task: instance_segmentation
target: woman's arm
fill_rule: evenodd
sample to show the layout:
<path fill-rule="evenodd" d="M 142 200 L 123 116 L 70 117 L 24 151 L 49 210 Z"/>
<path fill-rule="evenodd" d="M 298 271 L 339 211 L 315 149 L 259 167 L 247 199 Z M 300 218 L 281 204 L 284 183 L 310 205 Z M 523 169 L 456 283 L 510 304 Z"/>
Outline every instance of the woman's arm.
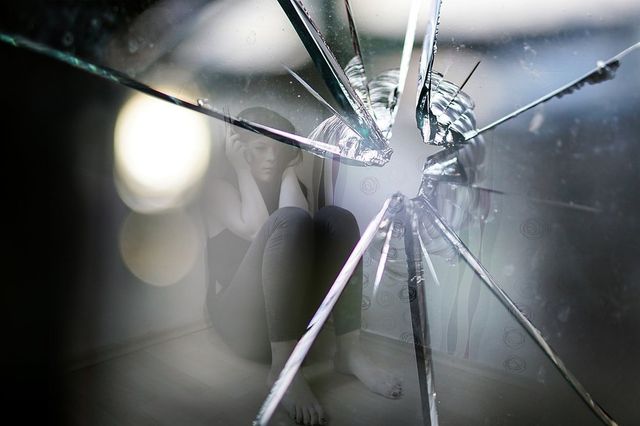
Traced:
<path fill-rule="evenodd" d="M 279 207 L 299 207 L 308 212 L 309 208 L 307 200 L 304 195 L 293 166 L 288 166 L 283 173 L 283 174 L 279 200 Z"/>
<path fill-rule="evenodd" d="M 210 194 L 211 209 L 221 223 L 233 233 L 247 240 L 252 240 L 269 217 L 268 211 L 257 184 L 251 173 L 249 166 L 244 155 L 244 149 L 242 142 L 238 140 L 237 135 L 233 135 L 226 142 L 226 154 L 232 164 L 238 179 L 238 191 L 228 182 L 217 180 L 212 183 Z"/>
<path fill-rule="evenodd" d="M 255 180 L 251 173 L 248 169 L 237 170 L 238 183 L 241 206 L 240 211 L 240 218 L 251 240 L 252 240 L 269 217 L 269 213 L 261 193 Z M 236 210 L 234 214 L 238 215 Z"/>

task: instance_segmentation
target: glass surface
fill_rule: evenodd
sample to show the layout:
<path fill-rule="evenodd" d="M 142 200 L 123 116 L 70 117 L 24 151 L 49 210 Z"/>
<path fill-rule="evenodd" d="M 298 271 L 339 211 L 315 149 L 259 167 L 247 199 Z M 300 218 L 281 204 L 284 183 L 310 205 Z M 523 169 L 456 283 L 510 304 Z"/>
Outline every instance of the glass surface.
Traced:
<path fill-rule="evenodd" d="M 198 111 L 242 125 L 233 119 L 254 123 L 240 113 L 250 107 L 259 106 L 283 113 L 298 123 L 296 130 L 271 128 L 271 136 L 285 143 L 303 145 L 317 154 L 330 157 L 337 153 L 356 164 L 384 164 L 391 154 L 387 139 L 399 95 L 397 70 L 403 53 L 404 37 L 396 43 L 375 42 L 375 49 L 367 49 L 370 56 L 364 57 L 354 20 L 345 22 L 346 10 L 343 2 L 304 5 L 296 1 L 217 1 L 209 2 L 176 0 L 151 3 L 58 3 L 26 4 L 16 6 L 0 25 L 5 42 L 39 51 L 101 76 Z M 332 136 L 319 128 L 320 123 L 332 117 L 340 119 L 337 124 L 347 136 Z M 410 0 L 398 3 L 397 15 L 408 22 Z M 361 67 L 348 66 L 355 56 L 370 76 L 368 80 Z M 306 136 L 328 144 L 335 148 L 307 141 Z M 366 37 L 362 37 L 363 48 L 371 41 Z M 357 95 L 358 90 L 367 94 L 365 99 Z M 327 40 L 319 29 L 331 35 Z"/>
<path fill-rule="evenodd" d="M 269 323 L 254 306 L 235 309 L 216 319 L 208 302 L 235 284 L 231 263 L 244 258 L 223 242 L 213 259 L 214 238 L 226 231 L 251 242 L 278 208 L 286 207 L 284 189 L 268 207 L 263 186 L 256 192 L 265 203 L 223 216 L 220 206 L 248 202 L 239 168 L 245 159 L 255 180 L 263 171 L 299 188 L 312 217 L 325 205 L 337 205 L 354 215 L 363 239 L 368 225 L 392 194 L 425 195 L 454 234 L 470 249 L 467 256 L 438 230 L 427 210 L 418 210 L 416 220 L 433 228 L 420 236 L 421 292 L 410 288 L 403 216 L 387 212 L 370 241 L 363 245 L 359 341 L 390 381 L 402 381 L 402 399 L 384 398 L 352 376 L 334 370 L 336 314 L 323 327 L 302 367 L 331 424 L 534 425 L 611 423 L 581 399 L 587 391 L 619 425 L 639 423 L 637 374 L 639 301 L 637 280 L 637 193 L 640 122 L 640 49 L 624 51 L 640 41 L 640 7 L 633 1 L 596 2 L 444 1 L 438 18 L 433 12 L 440 2 L 167 0 L 143 2 L 35 2 L 13 5 L 0 19 L 3 47 L 9 80 L 22 99 L 11 117 L 25 132 L 25 145 L 46 144 L 35 155 L 49 160 L 62 146 L 53 175 L 64 176 L 71 222 L 79 224 L 74 249 L 83 259 L 69 268 L 73 277 L 56 331 L 62 337 L 54 376 L 63 390 L 62 417 L 76 423 L 249 424 L 268 403 L 275 375 L 266 360 L 249 360 L 235 352 L 230 341 L 253 342 L 255 335 L 231 336 L 220 329 L 220 323 Z M 430 98 L 455 118 L 438 123 L 443 139 L 419 131 L 419 117 L 438 120 L 431 105 L 415 114 L 422 81 L 418 76 L 423 36 L 439 22 L 436 46 L 428 78 L 439 79 Z M 602 72 L 579 88 L 547 100 L 462 144 L 465 137 L 589 72 Z M 245 232 L 224 224 L 268 208 L 261 226 Z M 290 424 L 286 409 L 277 409 L 269 424 Z M 259 167 L 271 148 L 285 163 Z M 26 132 L 34 117 L 53 136 Z M 9 52 L 8 44 L 44 55 L 41 59 Z M 477 259 L 492 277 L 483 279 L 470 265 Z M 281 260 L 279 271 L 295 271 L 301 262 Z M 427 377 L 437 392 L 426 411 Z M 318 265 L 333 253 L 331 247 L 312 256 Z M 221 180 L 235 188 L 235 195 L 220 195 Z M 550 349 L 537 345 L 530 330 L 538 330 Z M 421 332 L 429 337 L 425 349 L 413 344 Z M 29 109 L 47 94 L 47 110 Z M 505 292 L 507 302 L 488 289 L 494 284 Z M 442 139 L 448 157 L 434 156 Z M 246 112 L 252 107 L 265 108 L 274 115 Z M 89 72 L 60 66 L 45 55 Z M 214 265 L 228 251 L 230 262 Z M 422 330 L 415 317 L 423 314 Z"/>

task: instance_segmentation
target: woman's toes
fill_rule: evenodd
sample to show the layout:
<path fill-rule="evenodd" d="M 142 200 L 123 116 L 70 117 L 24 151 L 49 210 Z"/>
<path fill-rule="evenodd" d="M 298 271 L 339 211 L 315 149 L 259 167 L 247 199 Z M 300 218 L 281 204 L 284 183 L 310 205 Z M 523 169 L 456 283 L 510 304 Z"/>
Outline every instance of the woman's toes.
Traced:
<path fill-rule="evenodd" d="M 341 354 L 336 365 L 338 371 L 355 375 L 364 384 L 372 391 L 390 399 L 396 399 L 402 397 L 402 387 L 401 382 L 398 378 L 381 368 L 359 347 L 350 350 L 346 353 Z"/>
<path fill-rule="evenodd" d="M 287 412 L 290 418 L 291 419 L 295 421 L 296 420 L 295 418 L 296 414 L 295 411 L 295 407 L 294 407 L 290 409 L 287 409 Z"/>
<path fill-rule="evenodd" d="M 377 392 L 391 399 L 399 399 L 402 395 L 402 384 L 394 377 L 388 377 L 388 379 L 384 381 L 384 385 L 382 385 L 382 392 Z"/>
<path fill-rule="evenodd" d="M 315 404 L 312 403 L 305 407 L 304 414 L 304 425 L 321 425 L 321 416 L 319 410 L 318 411 L 319 405 Z"/>
<path fill-rule="evenodd" d="M 318 424 L 326 424 L 326 420 L 324 412 L 322 408 L 318 403 L 314 404 L 314 410 L 316 414 L 317 418 Z"/>
<path fill-rule="evenodd" d="M 303 376 L 298 374 L 290 385 L 281 402 L 281 406 L 287 410 L 290 416 L 296 423 L 308 425 L 320 424 L 320 418 L 323 414 L 322 410 L 313 393 L 306 382 Z"/>
<path fill-rule="evenodd" d="M 308 407 L 307 410 L 307 414 L 305 418 L 305 424 L 308 425 L 316 425 L 318 424 L 315 418 L 314 412 L 312 408 L 313 407 Z"/>
<path fill-rule="evenodd" d="M 315 406 L 313 407 L 311 407 L 311 424 L 314 425 L 319 425 L 320 423 L 320 413 L 317 411 Z"/>
<path fill-rule="evenodd" d="M 401 383 L 397 382 L 392 388 L 391 394 L 393 398 L 399 398 L 401 395 L 402 397 L 402 387 Z"/>

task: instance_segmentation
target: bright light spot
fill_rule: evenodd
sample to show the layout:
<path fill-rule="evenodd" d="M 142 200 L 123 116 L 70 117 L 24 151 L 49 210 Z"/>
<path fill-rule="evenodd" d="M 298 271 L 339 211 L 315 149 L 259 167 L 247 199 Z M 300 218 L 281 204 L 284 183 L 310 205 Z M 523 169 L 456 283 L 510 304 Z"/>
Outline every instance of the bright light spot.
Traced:
<path fill-rule="evenodd" d="M 159 286 L 166 286 L 177 283 L 187 275 L 192 269 L 200 251 L 200 243 L 196 227 L 190 217 L 184 213 L 175 211 L 167 214 L 143 215 L 135 213 L 130 214 L 123 224 L 120 234 L 119 242 L 120 252 L 124 262 L 131 272 L 141 280 L 149 284 Z"/>
<path fill-rule="evenodd" d="M 115 161 L 119 187 L 123 200 L 134 210 L 149 212 L 173 207 L 182 202 L 187 191 L 201 179 L 208 166 L 210 147 L 210 134 L 207 119 L 194 112 L 142 94 L 135 94 L 123 107 L 117 119 L 115 130 Z"/>

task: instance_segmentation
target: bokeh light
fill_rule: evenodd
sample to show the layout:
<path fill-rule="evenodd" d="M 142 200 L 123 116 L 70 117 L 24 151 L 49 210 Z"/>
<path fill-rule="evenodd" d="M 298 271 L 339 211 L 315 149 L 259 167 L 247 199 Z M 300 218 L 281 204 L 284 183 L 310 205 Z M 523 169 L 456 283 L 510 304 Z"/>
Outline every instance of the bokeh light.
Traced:
<path fill-rule="evenodd" d="M 132 212 L 123 223 L 119 237 L 119 246 L 122 259 L 130 271 L 141 280 L 149 284 L 159 286 L 166 286 L 180 282 L 192 270 L 199 254 L 201 245 L 197 228 L 190 217 L 182 211 L 177 210 L 160 214 L 145 215 Z"/>
<path fill-rule="evenodd" d="M 191 111 L 142 94 L 135 94 L 126 103 L 119 113 L 114 131 L 116 180 L 121 197 L 132 209 L 141 212 L 152 212 L 164 210 L 181 204 L 189 192 L 200 180 L 206 171 L 209 162 L 210 148 L 210 132 L 207 118 Z"/>

